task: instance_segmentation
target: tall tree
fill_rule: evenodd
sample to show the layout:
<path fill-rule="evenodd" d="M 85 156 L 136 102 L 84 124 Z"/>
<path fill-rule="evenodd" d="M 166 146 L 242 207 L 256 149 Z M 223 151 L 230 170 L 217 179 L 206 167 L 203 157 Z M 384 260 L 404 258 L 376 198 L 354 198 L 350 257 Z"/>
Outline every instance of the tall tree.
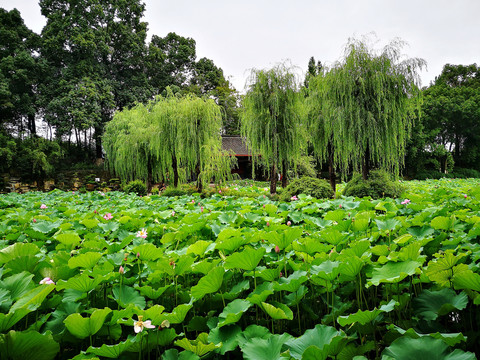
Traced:
<path fill-rule="evenodd" d="M 18 10 L 7 11 L 0 8 L 0 127 L 10 126 L 22 136 L 25 130 L 28 134 L 36 135 L 35 117 L 38 110 L 36 85 L 41 74 L 41 64 L 37 54 L 39 48 L 40 40 L 39 36 L 26 27 Z"/>
<path fill-rule="evenodd" d="M 170 94 L 166 97 L 159 97 L 153 102 L 147 105 L 140 104 L 133 108 L 124 110 L 116 113 L 113 120 L 107 124 L 104 139 L 108 167 L 124 180 L 145 179 L 150 187 L 152 181 L 171 182 L 176 186 L 181 182 L 185 182 L 195 176 L 199 179 L 196 185 L 200 188 L 212 179 L 219 181 L 229 177 L 232 164 L 235 158 L 222 153 L 220 133 L 222 118 L 219 106 L 211 99 L 202 99 L 193 95 L 188 95 L 181 97 Z"/>
<path fill-rule="evenodd" d="M 114 110 L 133 105 L 137 101 L 145 101 L 151 93 L 148 83 L 143 59 L 146 52 L 146 23 L 141 21 L 146 6 L 139 0 L 129 2 L 110 0 L 103 1 L 95 0 L 40 0 L 41 13 L 47 17 L 47 23 L 42 32 L 42 54 L 48 62 L 50 71 L 46 80 L 41 86 L 42 97 L 46 120 L 57 127 L 57 136 L 70 135 L 71 130 L 80 131 L 93 127 L 96 146 L 96 157 L 102 157 L 101 139 L 104 125 L 112 118 Z M 82 121 L 80 128 L 77 120 L 80 113 Z M 86 102 L 93 102 L 92 106 L 85 107 Z"/>
<path fill-rule="evenodd" d="M 475 64 L 465 66 L 447 64 L 440 75 L 436 78 L 434 84 L 424 91 L 424 102 L 422 107 L 424 114 L 424 128 L 433 135 L 432 143 L 440 145 L 453 153 L 456 166 L 480 169 L 479 163 L 480 155 L 480 68 Z"/>
<path fill-rule="evenodd" d="M 344 58 L 329 69 L 322 72 L 310 84 L 310 112 L 312 141 L 316 155 L 323 161 L 329 156 L 333 167 L 339 167 L 344 175 L 352 168 L 356 171 L 361 171 L 366 180 L 372 166 L 378 166 L 397 174 L 404 161 L 405 145 L 408 138 L 414 117 L 409 115 L 420 105 L 419 77 L 418 72 L 425 64 L 424 60 L 416 58 L 404 58 L 401 52 L 404 42 L 397 40 L 392 41 L 380 51 L 370 48 L 366 40 L 351 39 L 346 47 Z"/>
<path fill-rule="evenodd" d="M 248 145 L 255 159 L 260 159 L 265 166 L 270 177 L 270 194 L 276 193 L 277 176 L 280 170 L 285 180 L 286 178 L 288 167 L 294 164 L 295 159 L 300 157 L 303 139 L 302 124 L 302 100 L 299 93 L 299 83 L 291 68 L 282 64 L 268 70 L 252 70 L 247 92 L 243 101 L 243 110 L 241 114 L 241 133 L 247 140 Z"/>

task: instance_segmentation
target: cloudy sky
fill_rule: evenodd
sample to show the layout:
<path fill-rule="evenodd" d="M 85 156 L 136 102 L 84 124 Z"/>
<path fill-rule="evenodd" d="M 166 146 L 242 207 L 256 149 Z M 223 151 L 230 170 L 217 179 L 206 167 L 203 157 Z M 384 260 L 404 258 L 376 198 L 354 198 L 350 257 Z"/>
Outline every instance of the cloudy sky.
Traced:
<path fill-rule="evenodd" d="M 427 60 L 428 70 L 421 73 L 422 85 L 428 85 L 441 71 L 444 63 L 463 64 L 480 63 L 480 0 L 260 0 L 144 0 L 146 5 L 145 20 L 149 25 L 149 37 L 154 34 L 164 37 L 168 32 L 175 32 L 180 35 L 195 38 L 197 46 L 197 58 L 208 57 L 221 67 L 238 90 L 243 90 L 250 68 L 267 68 L 287 59 L 301 71 L 306 71 L 308 61 L 311 56 L 329 66 L 341 57 L 345 45 L 350 37 L 356 37 L 375 32 L 379 48 L 398 36 L 409 44 L 403 52 L 410 57 L 419 57 Z M 37 0 L 0 0 L 0 7 L 10 10 L 15 7 L 20 11 L 27 26 L 36 32 L 40 32 L 46 21 L 41 15 Z"/>

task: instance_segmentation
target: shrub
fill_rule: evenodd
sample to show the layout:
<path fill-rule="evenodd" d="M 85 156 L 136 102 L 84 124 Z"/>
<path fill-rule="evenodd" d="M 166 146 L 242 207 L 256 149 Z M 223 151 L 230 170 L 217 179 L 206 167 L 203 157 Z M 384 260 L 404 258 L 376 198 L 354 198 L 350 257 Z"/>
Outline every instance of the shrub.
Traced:
<path fill-rule="evenodd" d="M 480 172 L 474 169 L 460 168 L 454 168 L 454 169 L 452 173 L 455 178 L 480 178 Z"/>
<path fill-rule="evenodd" d="M 162 193 L 161 195 L 167 197 L 182 196 L 187 194 L 185 190 L 179 188 L 173 187 L 167 187 Z"/>
<path fill-rule="evenodd" d="M 374 199 L 377 199 L 387 197 L 395 198 L 400 196 L 404 188 L 399 184 L 392 181 L 391 176 L 386 172 L 382 170 L 375 170 L 370 172 L 368 179 L 364 180 L 360 174 L 356 174 L 347 184 L 343 192 L 344 196 L 351 196 L 362 197 L 369 196 Z"/>
<path fill-rule="evenodd" d="M 143 181 L 139 180 L 133 180 L 135 181 L 131 181 L 126 185 L 124 186 L 123 191 L 126 193 L 134 193 L 139 196 L 144 196 L 147 194 L 147 190 L 146 186 Z"/>
<path fill-rule="evenodd" d="M 325 180 L 320 179 L 312 177 L 305 176 L 298 179 L 293 180 L 282 192 L 280 196 L 279 195 L 281 201 L 290 201 L 291 197 L 295 195 L 304 194 L 320 199 L 325 198 L 329 198 L 333 197 L 333 191 L 329 183 Z"/>

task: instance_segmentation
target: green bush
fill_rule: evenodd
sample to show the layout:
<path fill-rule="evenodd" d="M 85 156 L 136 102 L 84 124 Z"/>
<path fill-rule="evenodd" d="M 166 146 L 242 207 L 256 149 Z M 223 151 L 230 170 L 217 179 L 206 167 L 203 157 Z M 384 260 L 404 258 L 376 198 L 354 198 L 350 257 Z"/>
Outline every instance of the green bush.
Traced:
<path fill-rule="evenodd" d="M 143 181 L 139 180 L 133 180 L 135 181 L 131 181 L 126 185 L 124 186 L 123 191 L 126 193 L 134 193 L 139 196 L 144 196 L 147 194 L 147 190 L 146 186 Z"/>
<path fill-rule="evenodd" d="M 370 172 L 370 174 L 367 180 L 363 180 L 362 175 L 358 174 L 354 175 L 352 179 L 347 184 L 343 192 L 344 196 L 349 196 L 362 197 L 369 196 L 374 199 L 377 199 L 387 197 L 395 198 L 400 196 L 403 191 L 403 187 L 399 184 L 393 181 L 388 173 L 382 170 L 375 170 Z"/>
<path fill-rule="evenodd" d="M 171 187 L 167 187 L 162 193 L 161 195 L 167 197 L 182 196 L 187 194 L 185 190 L 179 188 Z"/>
<path fill-rule="evenodd" d="M 329 183 L 325 180 L 320 179 L 312 177 L 305 176 L 294 180 L 284 189 L 279 197 L 281 201 L 290 201 L 292 196 L 302 194 L 306 194 L 319 199 L 326 198 L 330 198 L 334 196 L 333 191 Z"/>
<path fill-rule="evenodd" d="M 480 172 L 474 169 L 460 168 L 454 168 L 454 169 L 452 173 L 455 178 L 480 178 Z"/>

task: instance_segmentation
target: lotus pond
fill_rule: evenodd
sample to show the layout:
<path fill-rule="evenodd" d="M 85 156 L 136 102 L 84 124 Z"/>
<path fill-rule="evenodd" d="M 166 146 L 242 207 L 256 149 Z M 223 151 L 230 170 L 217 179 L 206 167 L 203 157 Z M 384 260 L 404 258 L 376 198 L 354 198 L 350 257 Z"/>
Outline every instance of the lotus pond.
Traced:
<path fill-rule="evenodd" d="M 140 197 L 117 192 L 84 194 L 55 191 L 48 193 L 9 194 L 0 196 L 0 355 L 1 359 L 192 359 L 394 359 L 418 359 L 425 355 L 437 359 L 475 359 L 480 350 L 480 182 L 476 180 L 440 180 L 408 183 L 403 198 L 376 200 L 340 197 L 334 200 L 319 200 L 300 195 L 297 200 L 286 203 L 270 201 L 264 188 L 236 189 L 241 192 L 251 192 L 251 197 L 224 196 L 227 192 L 203 199 L 195 195 L 169 198 L 160 196 Z"/>

